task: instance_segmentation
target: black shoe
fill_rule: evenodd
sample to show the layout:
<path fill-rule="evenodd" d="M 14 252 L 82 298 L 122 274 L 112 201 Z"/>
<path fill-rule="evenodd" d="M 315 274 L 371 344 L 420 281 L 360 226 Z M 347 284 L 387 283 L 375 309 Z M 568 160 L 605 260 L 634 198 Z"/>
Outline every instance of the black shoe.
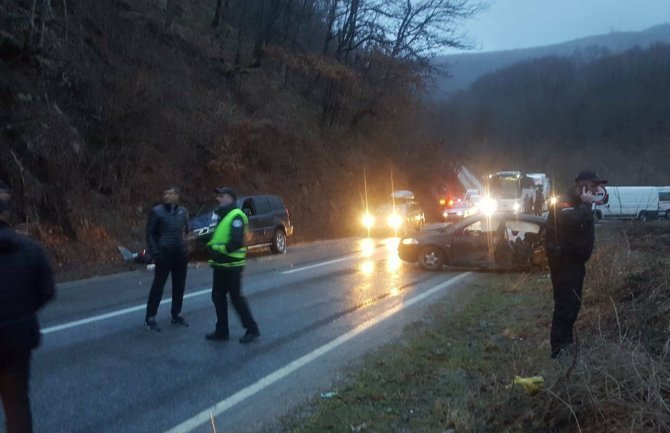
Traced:
<path fill-rule="evenodd" d="M 244 336 L 239 339 L 239 343 L 245 344 L 249 343 L 253 341 L 257 338 L 260 337 L 260 333 L 257 329 L 256 331 L 247 331 Z"/>
<path fill-rule="evenodd" d="M 225 341 L 229 341 L 229 335 L 227 334 L 220 334 L 216 332 L 213 332 L 209 334 L 206 334 L 205 338 L 208 340 Z"/>
<path fill-rule="evenodd" d="M 156 332 L 160 332 L 161 330 L 158 326 L 154 317 L 153 317 L 146 319 L 145 323 L 148 330 L 154 331 Z"/>
<path fill-rule="evenodd" d="M 189 325 L 189 324 L 186 320 L 182 315 L 172 316 L 171 322 L 172 324 L 179 325 L 186 327 L 190 326 Z"/>

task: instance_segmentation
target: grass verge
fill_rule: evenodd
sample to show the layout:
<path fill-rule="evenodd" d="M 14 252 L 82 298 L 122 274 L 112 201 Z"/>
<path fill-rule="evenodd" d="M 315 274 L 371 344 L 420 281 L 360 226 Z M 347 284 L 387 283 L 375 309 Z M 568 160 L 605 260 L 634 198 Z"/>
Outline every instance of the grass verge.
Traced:
<path fill-rule="evenodd" d="M 402 341 L 382 347 L 366 357 L 361 368 L 348 372 L 348 378 L 330 399 L 318 398 L 282 419 L 282 431 L 294 433 L 329 432 L 512 432 L 529 431 L 554 432 L 670 432 L 670 296 L 667 252 L 659 254 L 670 246 L 670 224 L 661 222 L 647 225 L 600 225 L 597 248 L 590 262 L 586 280 L 584 305 L 576 326 L 577 344 L 571 354 L 556 361 L 549 358 L 548 336 L 553 306 L 549 272 L 516 274 L 483 274 L 478 277 L 481 289 L 459 311 L 445 301 L 432 306 L 421 326 L 407 328 Z M 511 386 L 515 376 L 544 378 L 543 386 L 527 389 L 522 386 Z"/>

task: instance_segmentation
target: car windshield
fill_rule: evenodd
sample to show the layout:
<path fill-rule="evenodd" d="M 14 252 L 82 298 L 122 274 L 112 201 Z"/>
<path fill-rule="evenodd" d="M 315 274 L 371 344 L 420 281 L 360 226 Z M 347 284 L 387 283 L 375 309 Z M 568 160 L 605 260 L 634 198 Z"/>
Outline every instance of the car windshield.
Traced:
<path fill-rule="evenodd" d="M 386 204 L 379 206 L 376 211 L 376 213 L 381 214 L 389 214 L 393 213 L 394 209 L 394 208 L 393 204 Z M 402 204 L 396 203 L 395 208 L 395 212 L 398 213 L 405 213 L 405 206 Z"/>

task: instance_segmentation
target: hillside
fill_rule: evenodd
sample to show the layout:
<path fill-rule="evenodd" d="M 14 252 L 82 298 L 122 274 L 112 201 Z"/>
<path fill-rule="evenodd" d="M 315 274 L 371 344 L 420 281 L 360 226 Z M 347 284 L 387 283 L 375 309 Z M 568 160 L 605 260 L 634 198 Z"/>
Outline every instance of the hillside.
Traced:
<path fill-rule="evenodd" d="M 469 161 L 468 166 L 483 173 L 511 168 L 549 173 L 559 186 L 559 191 L 567 187 L 576 172 L 587 167 L 597 170 L 614 185 L 670 185 L 670 173 L 665 162 L 670 156 L 670 123 L 670 107 L 667 102 L 668 78 L 667 71 L 670 52 L 670 44 L 656 44 L 646 49 L 635 48 L 616 54 L 606 55 L 587 61 L 570 57 L 551 57 L 523 61 L 482 77 L 468 89 L 460 92 L 437 106 L 435 114 L 435 133 L 444 136 L 453 155 Z"/>
<path fill-rule="evenodd" d="M 193 212 L 211 199 L 214 186 L 229 185 L 244 193 L 280 193 L 290 210 L 296 234 L 290 242 L 358 233 L 358 214 L 365 204 L 364 176 L 366 172 L 370 199 L 380 200 L 391 191 L 391 175 L 396 187 L 416 190 L 420 199 L 430 200 L 430 183 L 448 174 L 449 161 L 435 153 L 436 146 L 414 128 L 417 103 L 414 97 L 421 80 L 413 62 L 400 62 L 376 52 L 358 51 L 350 60 L 326 40 L 319 1 L 302 2 L 303 9 L 290 9 L 292 2 L 225 1 L 219 25 L 212 25 L 216 2 L 103 0 L 92 2 L 52 2 L 50 7 L 31 9 L 32 1 L 0 2 L 0 178 L 12 185 L 14 223 L 45 243 L 62 278 L 120 269 L 122 265 L 116 247 L 120 244 L 136 249 L 144 246 L 144 228 L 147 212 L 167 186 L 180 185 L 184 204 Z M 427 152 L 432 158 L 429 166 L 419 163 Z M 285 8 L 268 16 L 268 5 Z"/>
<path fill-rule="evenodd" d="M 607 54 L 614 54 L 622 52 L 634 47 L 646 48 L 655 43 L 660 42 L 670 43 L 670 24 L 663 24 L 638 32 L 613 32 L 608 34 L 591 36 L 553 45 L 503 51 L 459 54 L 440 56 L 433 59 L 433 64 L 438 68 L 446 68 L 450 77 L 442 76 L 436 80 L 436 98 L 443 97 L 468 87 L 480 77 L 521 61 L 553 56 L 574 56 L 591 59 Z"/>

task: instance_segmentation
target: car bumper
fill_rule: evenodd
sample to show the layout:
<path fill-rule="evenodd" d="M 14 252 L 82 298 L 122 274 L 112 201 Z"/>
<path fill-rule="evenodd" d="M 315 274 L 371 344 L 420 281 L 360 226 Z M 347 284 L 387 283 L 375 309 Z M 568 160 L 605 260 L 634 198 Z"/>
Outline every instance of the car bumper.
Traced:
<path fill-rule="evenodd" d="M 421 247 L 421 245 L 417 244 L 411 244 L 407 245 L 400 243 L 398 247 L 398 257 L 404 261 L 411 262 L 417 262 L 418 258 L 418 254 Z"/>

